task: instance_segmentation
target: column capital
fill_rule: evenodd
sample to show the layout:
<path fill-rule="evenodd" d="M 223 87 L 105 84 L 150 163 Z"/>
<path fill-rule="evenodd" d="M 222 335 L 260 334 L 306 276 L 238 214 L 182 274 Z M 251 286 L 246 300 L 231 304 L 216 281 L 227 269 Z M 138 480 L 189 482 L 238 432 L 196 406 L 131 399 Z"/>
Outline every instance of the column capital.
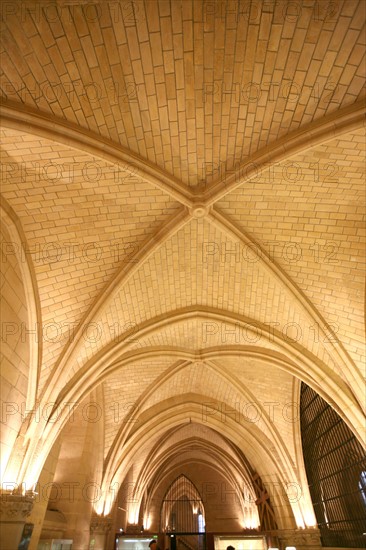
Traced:
<path fill-rule="evenodd" d="M 143 530 L 141 525 L 127 523 L 126 533 L 131 534 L 139 534 L 139 535 L 145 531 Z"/>
<path fill-rule="evenodd" d="M 0 521 L 13 522 L 25 522 L 26 518 L 30 515 L 33 508 L 34 502 L 34 495 L 29 495 L 5 494 L 5 493 L 0 496 Z"/>
<path fill-rule="evenodd" d="M 312 528 L 304 529 L 284 529 L 274 530 L 270 532 L 271 535 L 277 537 L 280 541 L 283 547 L 290 546 L 300 546 L 305 547 L 310 549 L 313 548 L 314 550 L 322 547 L 319 529 L 316 527 Z"/>
<path fill-rule="evenodd" d="M 93 516 L 91 519 L 90 528 L 90 532 L 93 533 L 108 533 L 110 530 L 112 526 L 112 518 L 107 516 Z"/>

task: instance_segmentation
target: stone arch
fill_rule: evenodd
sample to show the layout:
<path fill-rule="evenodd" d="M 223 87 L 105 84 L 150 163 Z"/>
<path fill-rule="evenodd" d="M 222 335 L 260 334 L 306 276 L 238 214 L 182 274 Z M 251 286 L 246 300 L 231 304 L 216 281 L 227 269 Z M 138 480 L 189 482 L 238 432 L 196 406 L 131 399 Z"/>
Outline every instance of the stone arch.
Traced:
<path fill-rule="evenodd" d="M 42 330 L 39 300 L 36 280 L 27 242 L 16 214 L 4 199 L 1 206 L 1 228 L 2 240 L 1 247 L 3 280 L 2 291 L 2 314 L 4 321 L 2 325 L 2 351 L 4 359 L 2 377 L 2 388 L 7 397 L 3 404 L 4 422 L 2 433 L 3 445 L 1 469 L 4 481 L 14 482 L 19 480 L 23 468 L 22 455 L 23 445 L 27 445 L 26 430 L 29 423 L 36 416 L 35 409 L 39 374 L 42 357 Z"/>

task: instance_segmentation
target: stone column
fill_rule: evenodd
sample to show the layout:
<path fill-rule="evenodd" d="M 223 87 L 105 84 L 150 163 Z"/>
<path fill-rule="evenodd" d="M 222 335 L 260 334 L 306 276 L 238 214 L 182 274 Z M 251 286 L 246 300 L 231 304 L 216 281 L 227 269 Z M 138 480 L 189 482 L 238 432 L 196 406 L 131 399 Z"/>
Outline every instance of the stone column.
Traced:
<path fill-rule="evenodd" d="M 32 510 L 34 502 L 34 497 L 31 495 L 2 494 L 0 497 L 0 550 L 18 550 L 18 546 L 20 542 L 26 520 Z"/>
<path fill-rule="evenodd" d="M 89 550 L 107 550 L 106 548 L 107 538 L 112 525 L 112 517 L 96 517 L 94 516 L 91 521 L 90 528 L 90 537 Z"/>

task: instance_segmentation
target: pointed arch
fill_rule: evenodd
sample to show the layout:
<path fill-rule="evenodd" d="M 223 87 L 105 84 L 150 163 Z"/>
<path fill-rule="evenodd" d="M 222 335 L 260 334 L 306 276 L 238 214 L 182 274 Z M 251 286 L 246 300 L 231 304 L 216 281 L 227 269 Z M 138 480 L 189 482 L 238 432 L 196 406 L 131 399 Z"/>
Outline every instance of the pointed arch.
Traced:
<path fill-rule="evenodd" d="M 42 320 L 39 294 L 35 272 L 31 255 L 29 252 L 29 246 L 21 224 L 16 214 L 4 197 L 1 197 L 0 209 L 1 211 L 1 222 L 5 225 L 11 239 L 11 253 L 15 253 L 21 273 L 25 294 L 29 329 L 33 335 L 29 340 L 29 360 L 28 381 L 26 405 L 26 410 L 31 411 L 34 407 L 37 395 L 38 382 L 42 359 Z"/>

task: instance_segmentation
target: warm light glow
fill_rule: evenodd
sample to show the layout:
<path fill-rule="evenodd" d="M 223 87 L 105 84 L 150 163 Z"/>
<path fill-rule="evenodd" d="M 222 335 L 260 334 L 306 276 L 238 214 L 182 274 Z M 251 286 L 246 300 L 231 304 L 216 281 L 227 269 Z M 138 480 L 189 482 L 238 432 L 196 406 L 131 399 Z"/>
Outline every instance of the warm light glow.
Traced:
<path fill-rule="evenodd" d="M 15 481 L 16 475 L 8 471 L 1 479 L 1 488 L 2 492 L 7 493 L 11 493 L 22 494 L 23 496 L 27 493 L 35 493 L 37 486 L 37 480 L 35 480 L 29 476 L 27 476 L 26 480 L 21 482 Z"/>
<path fill-rule="evenodd" d="M 241 524 L 241 526 L 245 529 L 256 529 L 260 527 L 260 522 L 258 514 L 258 509 L 251 506 L 246 506 L 243 510 L 243 520 Z"/>
<path fill-rule="evenodd" d="M 131 524 L 136 525 L 138 524 L 139 514 L 139 507 L 138 503 L 134 502 L 130 502 L 129 505 L 128 518 L 128 522 Z"/>
<path fill-rule="evenodd" d="M 314 512 L 312 509 L 306 509 L 304 513 L 304 517 L 305 523 L 307 527 L 316 527 L 317 525 L 317 523 Z"/>
<path fill-rule="evenodd" d="M 292 508 L 296 523 L 298 529 L 303 529 L 305 528 L 305 523 L 304 523 L 302 511 L 299 506 L 299 503 L 294 503 L 293 505 L 292 503 Z"/>
<path fill-rule="evenodd" d="M 241 527 L 245 529 L 256 529 L 260 528 L 260 524 L 253 520 L 247 519 L 245 519 L 245 520 L 241 522 Z"/>
<path fill-rule="evenodd" d="M 93 505 L 95 513 L 100 516 L 107 516 L 111 512 L 114 502 L 114 494 L 110 491 L 106 493 L 104 489 L 99 496 L 97 500 Z"/>
<path fill-rule="evenodd" d="M 317 523 L 313 510 L 307 509 L 301 514 L 299 510 L 296 510 L 293 508 L 297 526 L 299 529 L 312 528 L 317 526 Z"/>
<path fill-rule="evenodd" d="M 104 516 L 106 516 L 110 514 L 112 507 L 113 503 L 111 502 L 106 502 L 104 506 L 103 513 Z"/>
<path fill-rule="evenodd" d="M 100 516 L 103 514 L 104 506 L 104 502 L 101 500 L 94 504 L 94 510 L 97 515 Z"/>
<path fill-rule="evenodd" d="M 147 530 L 149 530 L 151 526 L 152 522 L 151 518 L 149 513 L 146 513 L 144 517 L 144 528 Z"/>

